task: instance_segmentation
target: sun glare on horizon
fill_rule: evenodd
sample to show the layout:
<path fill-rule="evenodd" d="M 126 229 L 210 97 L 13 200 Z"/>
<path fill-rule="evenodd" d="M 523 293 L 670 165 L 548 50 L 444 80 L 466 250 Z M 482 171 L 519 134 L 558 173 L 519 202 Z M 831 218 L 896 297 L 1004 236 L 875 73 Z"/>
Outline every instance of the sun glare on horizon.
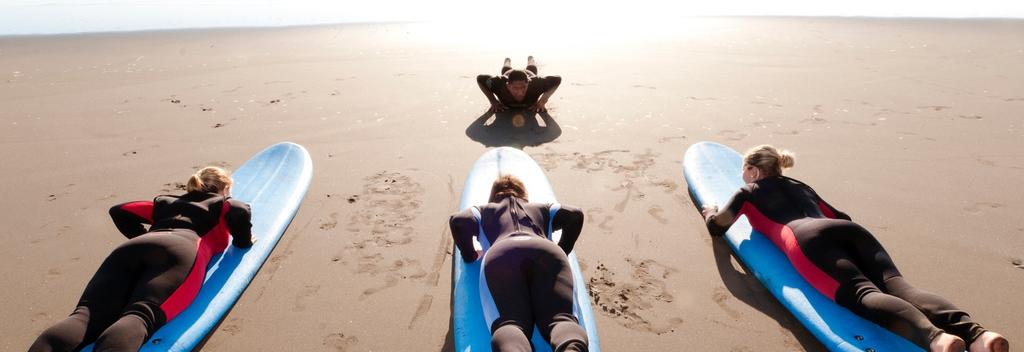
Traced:
<path fill-rule="evenodd" d="M 838 3 L 806 0 L 783 0 L 770 2 L 747 0 L 690 1 L 668 2 L 649 0 L 637 0 L 626 2 L 611 2 L 572 0 L 550 2 L 527 0 L 512 4 L 463 0 L 442 0 L 431 2 L 404 0 L 385 0 L 369 2 L 315 0 L 274 1 L 268 0 L 243 1 L 239 0 L 202 1 L 198 0 L 167 1 L 163 0 L 117 1 L 112 0 L 84 2 L 72 0 L 17 0 L 0 3 L 0 34 L 41 34 L 219 27 L 263 27 L 342 23 L 393 22 L 479 23 L 487 25 L 480 31 L 493 31 L 497 28 L 512 27 L 568 31 L 578 27 L 630 29 L 636 27 L 658 27 L 688 17 L 713 16 L 841 16 L 970 18 L 977 17 L 1024 18 L 1024 2 L 982 0 L 970 2 L 912 0 L 896 2 L 877 0 Z"/>

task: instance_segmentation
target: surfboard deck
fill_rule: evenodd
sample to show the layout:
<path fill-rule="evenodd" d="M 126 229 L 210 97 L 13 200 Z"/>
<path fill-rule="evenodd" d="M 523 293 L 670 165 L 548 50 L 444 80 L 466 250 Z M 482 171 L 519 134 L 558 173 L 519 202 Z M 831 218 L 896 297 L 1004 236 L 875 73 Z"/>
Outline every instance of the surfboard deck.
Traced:
<path fill-rule="evenodd" d="M 920 347 L 880 326 L 861 317 L 838 305 L 820 293 L 801 277 L 781 251 L 764 235 L 752 229 L 744 215 L 727 231 L 724 237 L 736 254 L 771 293 L 827 348 L 832 351 L 923 351 Z M 689 147 L 684 155 L 683 172 L 690 191 L 699 210 L 704 204 L 724 205 L 744 184 L 741 177 L 742 156 L 732 148 L 713 142 L 699 142 Z"/>
<path fill-rule="evenodd" d="M 252 209 L 252 232 L 257 238 L 257 242 L 246 250 L 229 245 L 225 252 L 212 258 L 209 264 L 202 288 L 193 302 L 179 315 L 155 332 L 139 351 L 192 351 L 202 343 L 238 300 L 281 238 L 297 211 L 308 189 L 312 174 L 312 163 L 308 152 L 300 145 L 288 142 L 283 142 L 268 147 L 248 160 L 232 174 L 234 184 L 230 196 L 250 204 Z M 82 351 L 92 351 L 91 345 Z"/>
<path fill-rule="evenodd" d="M 531 202 L 548 203 L 557 203 L 552 189 L 542 169 L 529 155 L 518 149 L 507 147 L 499 147 L 484 153 L 476 162 L 470 171 L 465 183 L 460 203 L 460 210 L 464 210 L 473 206 L 487 204 L 492 183 L 500 175 L 514 175 L 521 179 L 525 185 Z M 480 285 L 480 274 L 481 260 L 465 264 L 457 247 L 453 254 L 454 275 L 453 284 L 453 332 L 455 352 L 470 352 L 491 351 L 490 342 L 491 334 L 484 316 Z M 568 257 L 572 271 L 574 283 L 575 315 L 588 336 L 590 351 L 599 352 L 600 346 L 589 296 L 574 250 Z M 535 351 L 551 351 L 550 345 L 541 338 L 536 328 L 531 340 Z M 562 231 L 556 231 L 551 236 L 557 241 Z"/>

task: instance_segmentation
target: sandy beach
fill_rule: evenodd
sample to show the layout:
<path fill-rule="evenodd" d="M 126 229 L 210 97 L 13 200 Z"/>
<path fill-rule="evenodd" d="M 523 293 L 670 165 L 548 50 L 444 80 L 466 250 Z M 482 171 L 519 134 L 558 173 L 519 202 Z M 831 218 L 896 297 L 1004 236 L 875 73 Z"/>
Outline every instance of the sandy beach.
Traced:
<path fill-rule="evenodd" d="M 1021 183 L 1024 174 L 1024 20 L 930 20 L 810 18 L 707 18 L 681 20 L 646 34 L 579 27 L 545 37 L 540 31 L 503 35 L 480 28 L 423 24 L 362 24 L 264 29 L 188 30 L 0 38 L 0 181 L 5 199 L 0 205 L 0 288 L 0 314 L 5 320 L 0 351 L 24 351 L 42 330 L 70 313 L 84 286 L 108 252 L 124 240 L 106 214 L 112 204 L 177 192 L 195 168 L 212 164 L 234 169 L 265 146 L 281 141 L 293 141 L 309 149 L 315 166 L 311 188 L 294 221 L 252 284 L 203 348 L 210 351 L 450 351 L 452 244 L 445 220 L 457 208 L 467 170 L 489 146 L 521 146 L 545 169 L 560 202 L 583 207 L 588 218 L 576 249 L 594 301 L 601 343 L 606 351 L 675 351 L 693 348 L 714 351 L 818 351 L 824 348 L 733 258 L 726 242 L 711 239 L 687 192 L 680 161 L 687 146 L 702 140 L 718 141 L 740 151 L 765 142 L 796 152 L 796 167 L 787 174 L 811 184 L 822 196 L 877 236 L 911 283 L 950 299 L 988 328 L 1003 333 L 1013 345 L 1023 345 L 1024 229 Z M 474 77 L 497 73 L 504 57 L 523 67 L 528 54 L 538 57 L 540 73 L 564 78 L 545 115 L 526 114 L 526 126 L 514 127 L 508 115 L 490 116 Z"/>

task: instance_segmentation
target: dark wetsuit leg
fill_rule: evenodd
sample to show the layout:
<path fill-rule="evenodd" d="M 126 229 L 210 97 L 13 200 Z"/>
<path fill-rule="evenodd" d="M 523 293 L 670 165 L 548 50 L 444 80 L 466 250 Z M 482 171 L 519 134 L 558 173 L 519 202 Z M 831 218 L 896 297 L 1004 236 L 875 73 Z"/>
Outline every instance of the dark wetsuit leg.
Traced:
<path fill-rule="evenodd" d="M 797 221 L 791 224 L 802 251 L 814 264 L 833 277 L 840 284 L 835 294 L 835 299 L 838 304 L 890 330 L 927 349 L 932 339 L 944 330 L 970 341 L 983 331 L 980 326 L 972 322 L 967 314 L 943 298 L 914 288 L 905 281 L 888 254 L 877 240 L 864 228 L 850 221 L 829 219 L 808 219 Z"/>
<path fill-rule="evenodd" d="M 74 312 L 69 317 L 46 330 L 31 347 L 29 351 L 47 351 L 74 350 L 80 345 L 96 342 L 95 350 L 137 350 L 149 335 L 165 323 L 166 318 L 160 306 L 181 284 L 190 271 L 195 260 L 197 235 L 189 231 L 159 231 L 140 236 L 126 242 L 114 250 L 105 260 L 87 286 Z"/>
<path fill-rule="evenodd" d="M 524 235 L 518 238 L 509 238 L 498 242 L 489 250 L 484 265 L 488 286 L 500 316 L 492 325 L 492 348 L 497 351 L 532 351 L 529 339 L 535 322 L 542 336 L 550 342 L 554 351 L 587 351 L 586 335 L 573 314 L 573 285 L 571 269 L 564 253 L 556 244 L 545 239 L 531 235 Z"/>
<path fill-rule="evenodd" d="M 500 71 L 500 75 L 505 76 L 508 72 L 512 70 L 512 67 L 510 66 L 503 66 Z"/>
<path fill-rule="evenodd" d="M 534 76 L 538 75 L 538 70 L 536 66 L 534 65 L 530 65 L 526 66 L 526 71 L 527 71 L 533 74 L 531 75 Z"/>
<path fill-rule="evenodd" d="M 899 297 L 912 304 L 925 314 L 932 323 L 946 332 L 962 338 L 969 344 L 973 342 L 986 330 L 980 324 L 973 322 L 968 314 L 943 297 L 911 286 L 901 275 L 885 279 L 885 291 L 895 296 Z"/>

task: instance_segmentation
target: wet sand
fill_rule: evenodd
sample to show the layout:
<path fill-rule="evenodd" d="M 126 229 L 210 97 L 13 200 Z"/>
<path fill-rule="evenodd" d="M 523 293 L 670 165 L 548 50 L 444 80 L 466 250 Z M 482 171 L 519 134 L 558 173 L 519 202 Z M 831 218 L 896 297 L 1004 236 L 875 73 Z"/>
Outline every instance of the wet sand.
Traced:
<path fill-rule="evenodd" d="M 442 351 L 450 349 L 451 242 L 445 220 L 457 207 L 465 176 L 475 159 L 492 145 L 521 145 L 546 170 L 559 201 L 585 208 L 588 220 L 576 249 L 594 301 L 602 346 L 609 351 L 671 351 L 688 345 L 715 351 L 823 349 L 732 256 L 726 243 L 710 239 L 687 193 L 680 166 L 684 150 L 695 141 L 714 140 L 741 150 L 765 142 L 797 152 L 796 167 L 788 174 L 804 181 L 879 237 L 911 283 L 951 299 L 987 327 L 1004 333 L 1013 344 L 1024 343 L 1019 321 L 1024 305 L 1017 297 L 1024 291 L 1024 225 L 1018 215 L 1024 208 L 1019 185 L 1024 176 L 1024 69 L 1024 21 L 741 18 L 688 19 L 647 34 L 613 36 L 576 29 L 564 35 L 497 38 L 470 28 L 396 24 L 180 31 L 0 38 L 0 179 L 6 199 L 0 203 L 0 261 L 6 269 L 0 280 L 0 313 L 8 322 L 0 340 L 0 351 L 23 351 L 41 330 L 69 314 L 88 279 L 108 252 L 123 240 L 106 215 L 111 204 L 176 192 L 195 168 L 212 163 L 233 169 L 267 145 L 285 140 L 303 144 L 314 158 L 313 184 L 291 227 L 251 285 L 205 346 L 206 350 Z M 523 127 L 512 126 L 509 116 L 488 116 L 474 76 L 496 73 L 506 55 L 519 67 L 531 53 L 539 59 L 541 73 L 564 77 L 546 116 L 527 114 Z"/>

